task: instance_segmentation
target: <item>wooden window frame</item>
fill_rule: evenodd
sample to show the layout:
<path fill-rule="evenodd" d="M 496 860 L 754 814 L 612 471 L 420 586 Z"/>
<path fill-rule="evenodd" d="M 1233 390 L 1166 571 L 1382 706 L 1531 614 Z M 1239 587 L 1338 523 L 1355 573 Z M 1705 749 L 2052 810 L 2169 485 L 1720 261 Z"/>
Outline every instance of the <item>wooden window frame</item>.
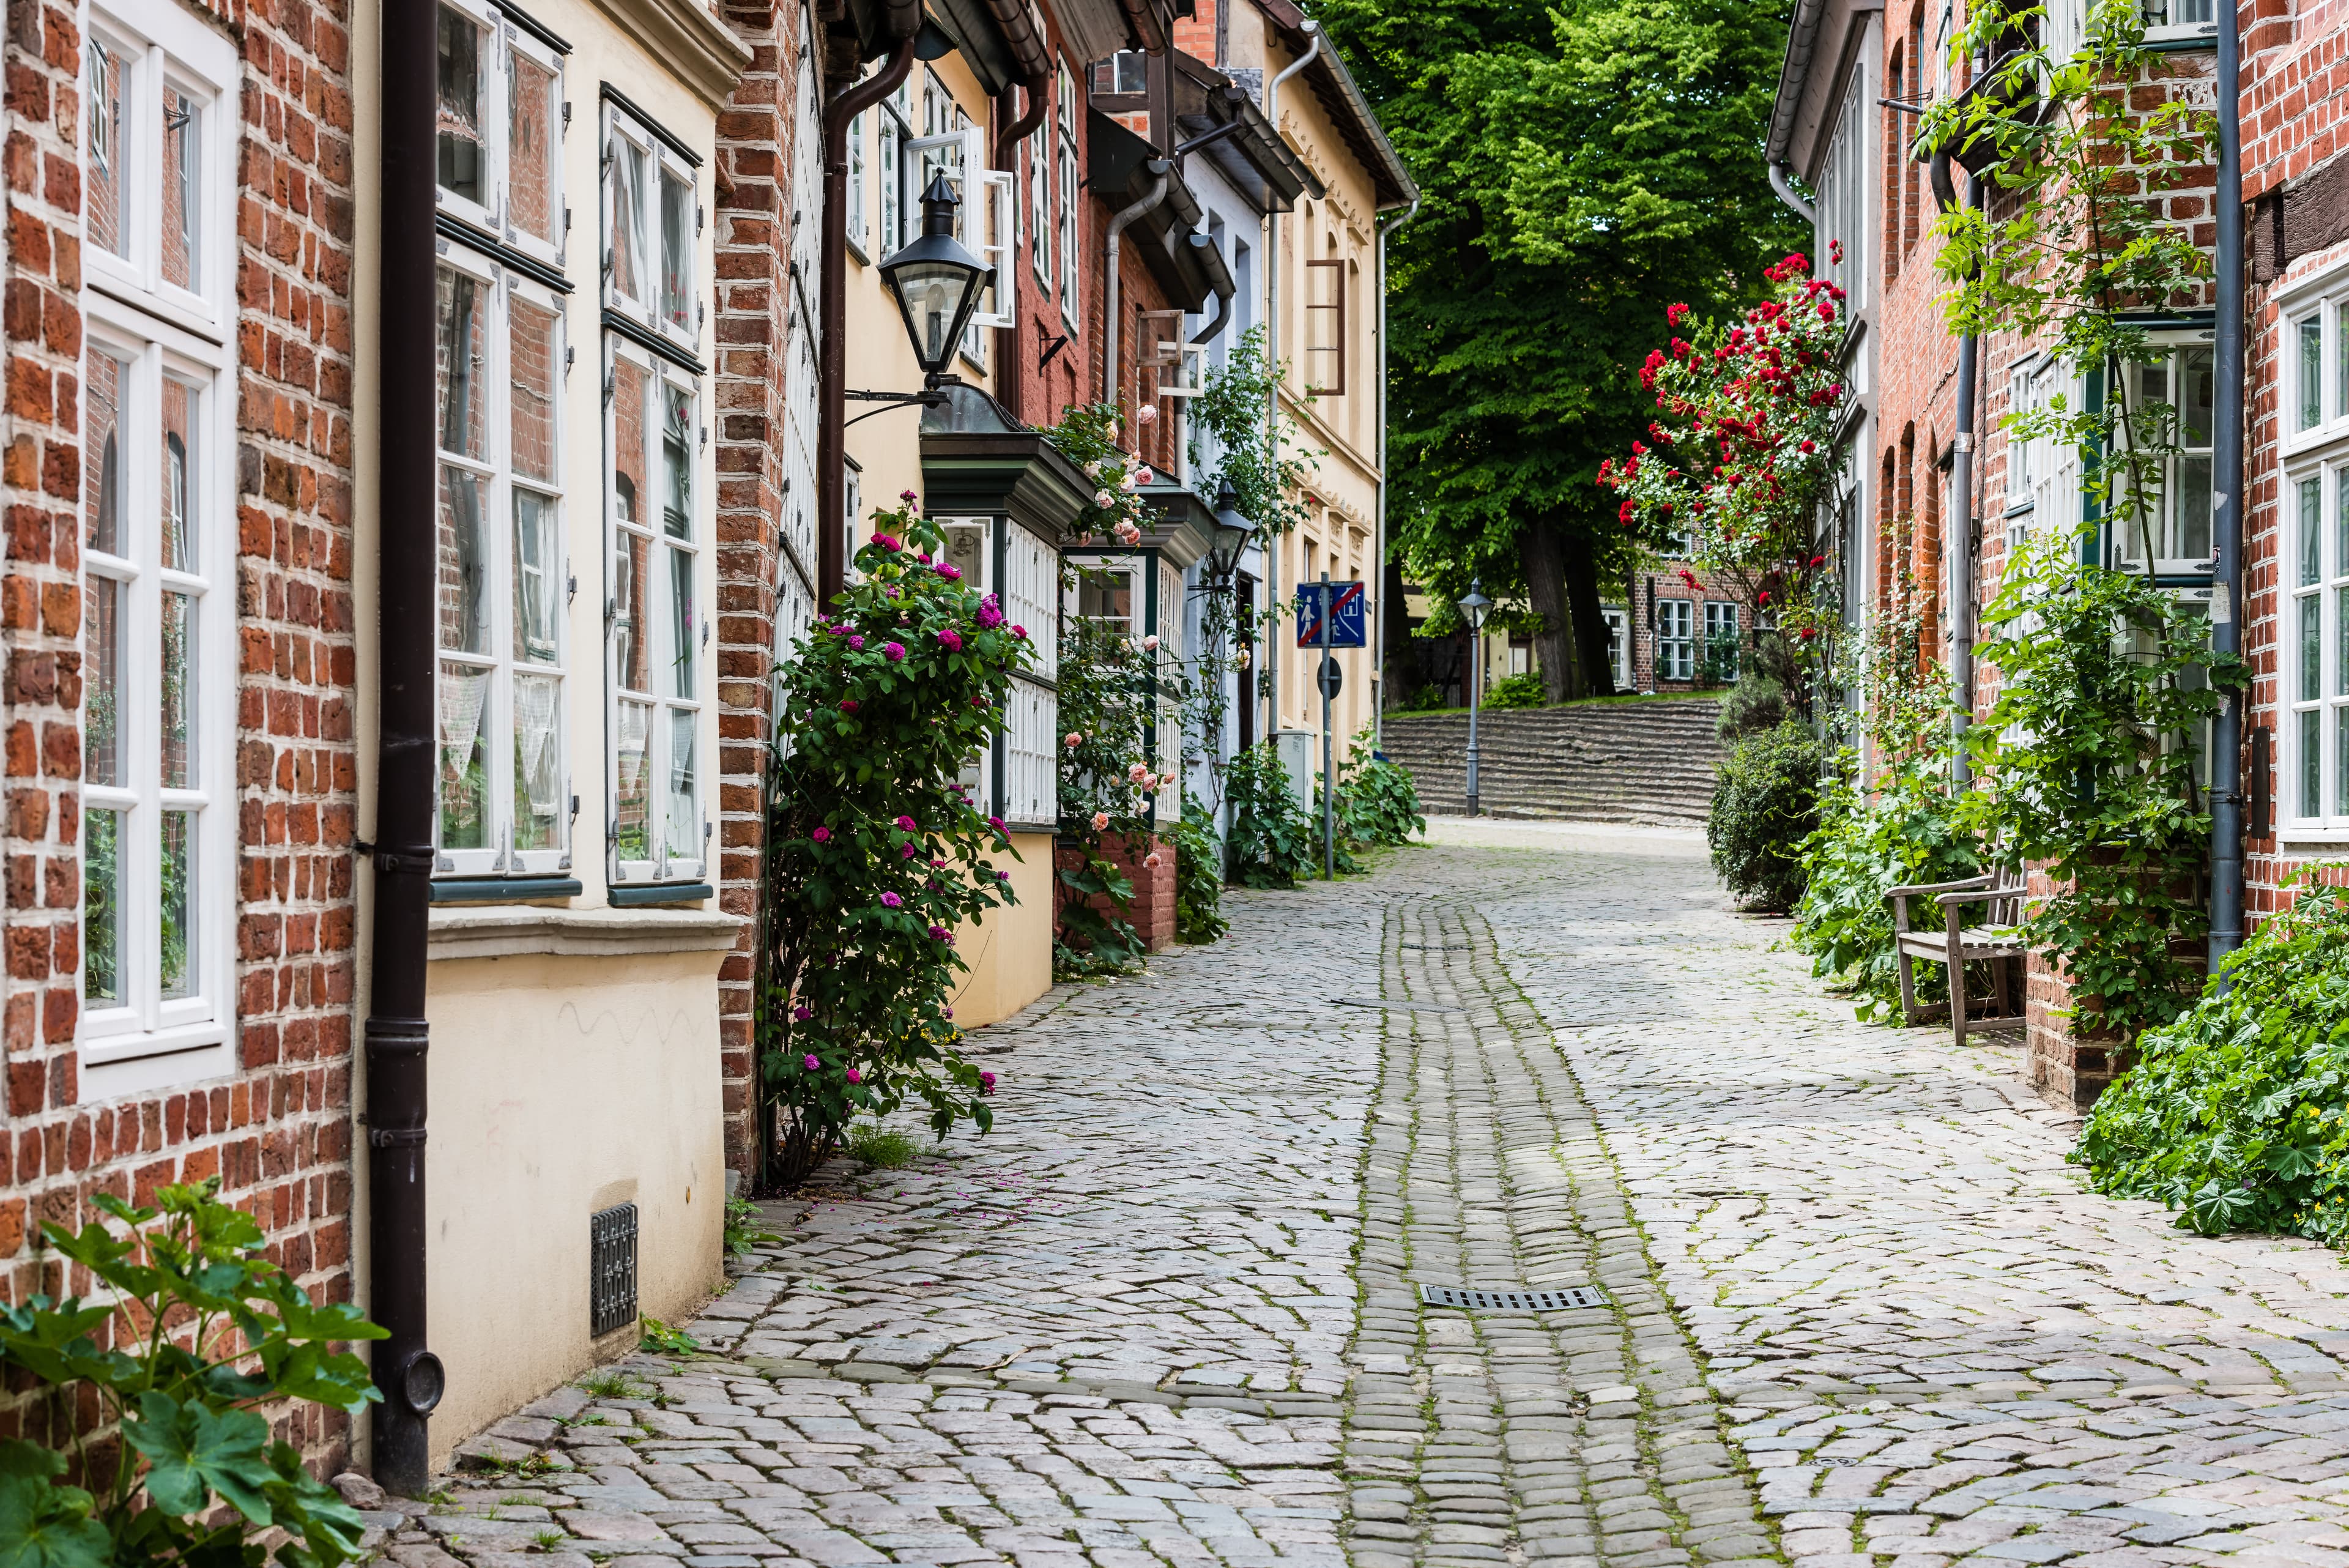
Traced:
<path fill-rule="evenodd" d="M 1309 258 L 1306 261 L 1308 285 L 1305 306 L 1308 330 L 1305 352 L 1308 373 L 1306 392 L 1310 396 L 1343 396 L 1347 389 L 1347 348 L 1348 318 L 1347 259 L 1342 257 Z M 1311 285 L 1314 269 L 1335 269 L 1337 279 L 1333 305 L 1315 305 Z M 1315 348 L 1311 327 L 1318 312 L 1334 312 L 1336 317 L 1334 347 L 1327 350 Z M 1316 352 L 1334 352 L 1338 369 L 1333 384 L 1317 384 L 1311 380 L 1312 365 L 1310 357 Z"/>

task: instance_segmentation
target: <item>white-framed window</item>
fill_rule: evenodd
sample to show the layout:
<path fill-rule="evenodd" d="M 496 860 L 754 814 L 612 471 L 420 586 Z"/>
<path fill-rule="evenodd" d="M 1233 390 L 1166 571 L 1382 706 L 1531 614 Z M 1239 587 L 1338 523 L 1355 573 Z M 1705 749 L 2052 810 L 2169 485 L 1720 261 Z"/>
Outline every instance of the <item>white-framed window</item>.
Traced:
<path fill-rule="evenodd" d="M 1626 611 L 1620 607 L 1603 607 L 1601 612 L 1609 638 L 1609 660 L 1617 691 L 1628 691 L 1631 684 Z"/>
<path fill-rule="evenodd" d="M 698 350 L 701 306 L 697 293 L 698 239 L 702 219 L 694 165 L 664 138 L 617 106 L 606 105 L 604 147 L 605 244 L 603 261 L 604 305 L 659 338 L 691 354 Z"/>
<path fill-rule="evenodd" d="M 462 247 L 451 246 L 440 262 L 436 281 L 438 498 L 436 871 L 454 876 L 553 876 L 570 868 L 571 789 L 565 745 L 565 625 L 572 576 L 564 545 L 560 410 L 565 342 L 562 303 L 551 292 Z"/>
<path fill-rule="evenodd" d="M 1062 613 L 1112 624 L 1134 638 L 1142 637 L 1143 608 L 1140 557 L 1126 556 L 1065 556 L 1069 569 L 1062 602 Z"/>
<path fill-rule="evenodd" d="M 1840 109 L 1817 185 L 1818 254 L 1814 260 L 1814 275 L 1831 280 L 1847 290 L 1847 308 L 1857 312 L 1865 303 L 1868 268 L 1862 265 L 1867 246 L 1868 164 L 1866 158 L 1867 115 L 1860 74 L 1856 71 Z"/>
<path fill-rule="evenodd" d="M 1059 240 L 1061 271 L 1058 294 L 1062 318 L 1073 333 L 1078 328 L 1081 297 L 1083 223 L 1076 126 L 1081 102 L 1075 90 L 1075 79 L 1063 62 L 1059 67 L 1057 80 L 1057 177 L 1060 223 Z"/>
<path fill-rule="evenodd" d="M 1693 630 L 1693 602 L 1686 599 L 1659 599 L 1656 608 L 1658 645 L 1657 679 L 1671 680 L 1692 680 L 1695 674 L 1696 655 Z"/>
<path fill-rule="evenodd" d="M 876 249 L 882 258 L 893 254 L 905 244 L 909 232 L 909 212 L 904 191 L 904 144 L 913 137 L 910 78 L 874 109 L 878 171 L 880 234 Z"/>
<path fill-rule="evenodd" d="M 1049 297 L 1054 280 L 1052 202 L 1051 199 L 1053 133 L 1049 120 L 1026 139 L 1022 153 L 1028 187 L 1028 228 L 1030 267 L 1040 289 Z"/>
<path fill-rule="evenodd" d="M 611 875 L 616 882 L 697 881 L 704 875 L 707 849 L 701 676 L 711 634 L 703 569 L 703 507 L 697 481 L 699 445 L 698 387 L 693 377 L 616 334 L 606 334 L 606 447 L 612 466 L 606 489 L 610 597 Z"/>
<path fill-rule="evenodd" d="M 81 560 L 84 576 L 81 1003 L 78 1026 L 84 1098 L 218 1074 L 232 1067 L 236 891 L 234 409 L 231 317 L 238 61 L 233 44 L 172 7 L 147 7 L 135 20 L 93 6 L 85 53 L 89 136 L 84 254 L 92 288 L 83 295 Z"/>
<path fill-rule="evenodd" d="M 480 0 L 440 0 L 437 9 L 438 95 L 435 154 L 440 207 L 471 226 L 550 264 L 560 264 L 568 221 L 560 178 L 564 102 L 561 57 L 554 50 Z"/>
<path fill-rule="evenodd" d="M 1737 604 L 1719 601 L 1708 601 L 1703 605 L 1707 661 L 1724 665 L 1715 672 L 1732 680 L 1735 679 L 1739 664 L 1740 612 Z"/>
<path fill-rule="evenodd" d="M 886 111 L 871 108 L 852 119 L 847 130 L 846 240 L 851 252 L 860 260 L 874 259 L 870 251 L 867 142 L 875 118 Z"/>
<path fill-rule="evenodd" d="M 2212 518 L 2213 410 L 2215 390 L 2213 349 L 2206 341 L 2174 344 L 2158 362 L 2127 368 L 2134 390 L 2133 408 L 2141 410 L 2158 403 L 2171 409 L 2173 450 L 2159 459 L 2156 494 L 2146 497 L 2140 508 L 2122 493 L 2112 497 L 2116 556 L 2141 571 L 2149 536 L 2157 575 L 2208 574 L 2214 566 Z"/>
<path fill-rule="evenodd" d="M 2285 485 L 2285 609 L 2279 640 L 2284 652 L 2282 689 L 2291 711 L 2283 728 L 2279 815 L 2282 822 L 2304 834 L 2349 836 L 2349 451 L 2289 472 Z"/>
<path fill-rule="evenodd" d="M 2214 0 L 2142 0 L 2147 38 L 2152 40 L 2205 37 L 2216 39 Z"/>
<path fill-rule="evenodd" d="M 844 534 L 843 557 L 847 581 L 859 581 L 861 576 L 854 566 L 856 552 L 859 546 L 859 524 L 864 512 L 861 472 L 854 459 L 844 459 L 843 493 L 843 515 L 840 521 Z"/>
<path fill-rule="evenodd" d="M 2006 423 L 2004 505 L 2007 545 L 2018 549 L 2033 529 L 2065 531 L 2076 527 L 2083 514 L 2078 446 L 2055 435 L 2041 434 L 2025 437 Z M 2078 379 L 2062 364 L 2047 357 L 2034 357 L 2019 363 L 2009 375 L 2009 420 L 2066 414 L 2082 406 Z"/>

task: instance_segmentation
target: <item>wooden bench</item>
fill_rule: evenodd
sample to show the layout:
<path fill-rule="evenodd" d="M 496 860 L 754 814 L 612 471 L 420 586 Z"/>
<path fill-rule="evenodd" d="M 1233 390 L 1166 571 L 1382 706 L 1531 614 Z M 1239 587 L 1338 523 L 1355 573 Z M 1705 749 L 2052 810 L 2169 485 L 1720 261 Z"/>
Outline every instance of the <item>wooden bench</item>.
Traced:
<path fill-rule="evenodd" d="M 1963 1045 L 1967 1031 L 1966 964 L 1989 963 L 1992 990 L 1984 1018 L 2021 1017 L 2021 987 L 2010 981 L 2009 971 L 2028 950 L 2016 930 L 2025 889 L 2021 885 L 2005 883 L 1994 873 L 1940 884 L 1895 887 L 1886 894 L 1893 910 L 1904 1022 L 1912 1026 L 1947 1011 L 1951 1020 L 1956 1044 Z M 1949 971 L 1951 1002 L 1920 1007 L 1916 1001 L 1912 965 L 1917 959 L 1941 964 Z M 1942 918 L 1939 931 L 1911 929 L 1909 900 L 1930 898 L 1939 905 Z M 1971 929 L 1961 928 L 1961 911 L 1966 905 L 1988 904 L 1986 923 Z"/>

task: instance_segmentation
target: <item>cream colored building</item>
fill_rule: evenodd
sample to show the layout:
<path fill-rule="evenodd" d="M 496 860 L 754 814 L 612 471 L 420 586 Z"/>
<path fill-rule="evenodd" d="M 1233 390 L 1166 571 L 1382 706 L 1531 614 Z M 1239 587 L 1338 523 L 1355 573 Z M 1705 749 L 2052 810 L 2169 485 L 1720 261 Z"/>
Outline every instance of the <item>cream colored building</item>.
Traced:
<path fill-rule="evenodd" d="M 1265 688 L 1272 731 L 1320 731 L 1322 701 L 1315 679 L 1321 654 L 1296 647 L 1294 599 L 1299 583 L 1361 581 L 1372 604 L 1367 648 L 1335 654 L 1343 680 L 1331 719 L 1341 762 L 1349 738 L 1371 726 L 1380 705 L 1375 662 L 1382 549 L 1381 521 L 1384 362 L 1380 230 L 1417 201 L 1417 190 L 1331 43 L 1288 0 L 1219 0 L 1231 13 L 1222 22 L 1224 69 L 1261 69 L 1267 85 L 1267 111 L 1285 141 L 1320 183 L 1288 213 L 1272 213 L 1269 317 L 1274 345 L 1287 369 L 1278 398 L 1292 451 L 1309 458 L 1313 470 L 1299 496 L 1306 520 L 1279 541 L 1268 599 L 1280 610 L 1270 638 L 1275 669 Z M 1278 77 L 1301 59 L 1304 66 L 1283 83 Z"/>
<path fill-rule="evenodd" d="M 431 1421 L 436 1461 L 493 1419 L 637 1341 L 639 1314 L 681 1320 L 720 1284 L 724 1198 L 718 973 L 741 923 L 716 904 L 713 837 L 718 770 L 712 244 L 717 115 L 752 56 L 711 11 L 686 0 L 441 0 L 438 320 L 383 323 L 372 299 L 379 228 L 379 6 L 363 5 L 355 19 L 360 252 L 357 599 L 372 605 L 378 540 L 370 365 L 380 332 L 435 330 L 439 345 L 439 794 L 429 945 L 429 1323 L 450 1391 Z M 359 628 L 363 731 L 373 731 L 373 626 Z M 361 822 L 371 820 L 373 780 L 361 777 Z M 591 1311 L 591 1282 L 611 1299 Z"/>

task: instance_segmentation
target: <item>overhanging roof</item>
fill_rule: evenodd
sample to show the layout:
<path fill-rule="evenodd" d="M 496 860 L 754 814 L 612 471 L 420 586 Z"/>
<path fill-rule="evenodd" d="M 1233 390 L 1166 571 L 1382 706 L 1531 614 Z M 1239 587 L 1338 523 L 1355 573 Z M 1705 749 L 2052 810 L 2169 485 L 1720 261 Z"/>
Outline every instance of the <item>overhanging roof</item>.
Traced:
<path fill-rule="evenodd" d="M 1135 220 L 1126 232 L 1143 263 L 1172 303 L 1196 313 L 1211 295 L 1229 292 L 1233 286 L 1221 254 L 1197 231 L 1206 215 L 1195 194 L 1177 174 L 1169 173 L 1166 193 L 1157 205 Z M 1095 109 L 1088 116 L 1088 186 L 1116 212 L 1146 195 L 1154 179 L 1146 165 L 1159 154 L 1149 142 Z"/>
<path fill-rule="evenodd" d="M 1207 161 L 1258 213 L 1290 210 L 1300 193 L 1324 194 L 1319 180 L 1280 138 L 1251 95 L 1213 67 L 1178 50 L 1171 56 L 1174 108 L 1180 140 L 1186 140 L 1204 135 L 1237 118 L 1242 126 L 1190 155 Z"/>
<path fill-rule="evenodd" d="M 1868 15 L 1882 11 L 1884 0 L 1798 0 L 1765 141 L 1765 154 L 1770 163 L 1788 165 L 1808 183 L 1816 181 Z"/>
<path fill-rule="evenodd" d="M 1320 51 L 1303 74 L 1354 156 L 1371 178 L 1375 207 L 1381 212 L 1417 201 L 1420 192 L 1408 168 L 1386 135 L 1336 47 L 1325 35 Z M 1304 31 L 1305 13 L 1289 0 L 1255 0 L 1292 57 L 1301 56 L 1309 46 L 1310 36 Z"/>

